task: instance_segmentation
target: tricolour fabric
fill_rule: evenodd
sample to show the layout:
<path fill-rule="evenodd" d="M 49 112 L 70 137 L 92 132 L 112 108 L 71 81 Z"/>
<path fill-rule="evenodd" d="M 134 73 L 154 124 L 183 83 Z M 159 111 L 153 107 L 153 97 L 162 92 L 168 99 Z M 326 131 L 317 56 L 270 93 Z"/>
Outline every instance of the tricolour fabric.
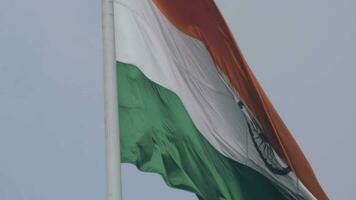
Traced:
<path fill-rule="evenodd" d="M 117 56 L 117 60 L 125 66 L 119 69 L 135 68 L 147 78 L 147 83 L 154 84 L 158 88 L 163 88 L 176 96 L 175 100 L 167 99 L 159 93 L 149 93 L 150 97 L 156 96 L 163 105 L 157 107 L 157 112 L 151 112 L 152 118 L 145 111 L 150 105 L 147 97 L 139 89 L 130 101 L 125 102 L 137 103 L 137 107 L 122 103 L 126 96 L 130 96 L 127 91 L 137 91 L 121 89 L 123 82 L 119 80 L 120 115 L 120 127 L 123 135 L 121 139 L 124 162 L 134 163 L 141 169 L 145 171 L 153 171 L 162 174 L 169 185 L 195 192 L 199 198 L 207 200 L 213 194 L 212 199 L 260 199 L 255 195 L 246 196 L 246 191 L 253 191 L 253 184 L 242 184 L 241 177 L 248 182 L 252 183 L 264 177 L 264 183 L 270 184 L 257 184 L 256 191 L 263 191 L 263 188 L 270 188 L 272 193 L 262 192 L 269 199 L 311 199 L 315 198 L 295 174 L 295 166 L 288 156 L 288 152 L 278 151 L 285 143 L 281 144 L 275 141 L 273 137 L 264 137 L 276 134 L 266 127 L 256 111 L 256 106 L 251 106 L 252 101 L 240 92 L 234 81 L 238 76 L 233 79 L 231 74 L 227 73 L 225 63 L 232 64 L 229 56 L 225 57 L 213 55 L 212 51 L 220 51 L 208 46 L 209 37 L 203 37 L 205 33 L 193 36 L 180 27 L 169 12 L 170 6 L 174 4 L 179 11 L 179 2 L 176 6 L 174 1 L 158 1 L 154 2 L 149 0 L 115 0 L 115 20 Z M 187 114 L 186 120 L 191 122 L 196 128 L 195 132 L 186 124 L 180 124 L 179 128 L 173 126 L 175 119 L 174 115 L 173 102 Z M 220 159 L 225 159 L 233 163 L 222 169 L 214 164 L 217 160 L 207 160 L 203 162 L 195 158 L 203 155 L 208 156 L 218 154 Z M 178 138 L 185 141 L 193 138 L 183 136 L 187 134 L 199 135 L 200 140 L 204 143 L 203 147 L 196 147 L 194 142 L 186 143 L 180 143 Z M 205 186 L 198 169 L 199 167 L 208 174 L 213 174 L 213 178 L 209 179 L 209 187 Z M 193 25 L 189 28 L 198 32 L 202 32 L 196 24 L 195 17 L 191 13 L 191 17 L 183 20 L 184 24 L 190 21 Z M 160 133 L 165 140 L 168 134 L 175 138 L 167 145 L 166 141 L 158 144 L 156 140 Z M 191 4 L 194 8 L 186 9 L 187 14 L 205 3 L 213 5 L 210 1 L 202 1 L 200 5 Z M 184 153 L 188 153 L 189 161 L 182 164 L 180 158 Z M 167 155 L 169 160 L 179 163 L 167 166 L 164 159 Z M 242 170 L 237 174 L 233 169 L 243 165 L 247 170 Z M 175 172 L 173 181 L 167 170 Z M 234 69 L 242 66 L 234 64 L 229 67 Z M 184 145 L 183 150 L 173 145 Z M 145 145 L 140 144 L 140 139 L 145 140 Z M 175 179 L 179 180 L 179 184 L 174 183 Z M 190 144 L 190 153 L 186 150 Z M 221 30 L 203 30 L 207 31 L 223 31 Z M 158 120 L 151 124 L 153 118 Z M 166 112 L 158 112 L 167 108 Z M 133 110 L 138 115 L 132 115 Z M 204 25 L 210 23 L 208 19 Z M 155 160 L 161 157 L 160 162 Z"/>

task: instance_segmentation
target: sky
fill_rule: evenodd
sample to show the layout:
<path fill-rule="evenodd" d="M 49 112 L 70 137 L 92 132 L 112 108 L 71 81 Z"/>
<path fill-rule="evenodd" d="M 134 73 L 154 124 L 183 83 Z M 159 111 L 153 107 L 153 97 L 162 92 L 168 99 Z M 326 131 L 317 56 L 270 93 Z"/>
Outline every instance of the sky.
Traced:
<path fill-rule="evenodd" d="M 60 1 L 46 0 L 0 0 L 0 200 L 96 200 L 105 199 L 105 164 L 102 62 L 100 0 L 64 0 Z M 226 0 L 216 0 L 253 71 L 303 150 L 312 165 L 319 180 L 331 199 L 344 200 L 351 199 L 356 189 L 356 160 L 355 151 L 356 107 L 355 80 L 356 68 L 356 2 L 352 0 L 306 0 L 292 1 L 272 0 L 268 1 Z M 167 187 L 158 175 L 139 172 L 133 165 L 122 165 L 124 200 L 148 199 L 197 200 L 193 194 Z"/>

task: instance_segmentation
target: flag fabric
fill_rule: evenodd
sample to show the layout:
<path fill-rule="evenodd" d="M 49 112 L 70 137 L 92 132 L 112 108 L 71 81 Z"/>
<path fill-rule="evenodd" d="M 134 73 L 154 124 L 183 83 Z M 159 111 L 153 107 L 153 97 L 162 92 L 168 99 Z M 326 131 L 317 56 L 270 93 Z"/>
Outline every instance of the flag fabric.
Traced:
<path fill-rule="evenodd" d="M 161 174 L 168 186 L 194 192 L 200 200 L 307 199 L 327 199 L 311 168 L 299 147 L 275 110 L 252 73 L 243 57 L 214 1 L 209 0 L 114 0 L 114 11 L 119 102 L 120 136 L 122 162 L 135 164 L 139 170 Z"/>

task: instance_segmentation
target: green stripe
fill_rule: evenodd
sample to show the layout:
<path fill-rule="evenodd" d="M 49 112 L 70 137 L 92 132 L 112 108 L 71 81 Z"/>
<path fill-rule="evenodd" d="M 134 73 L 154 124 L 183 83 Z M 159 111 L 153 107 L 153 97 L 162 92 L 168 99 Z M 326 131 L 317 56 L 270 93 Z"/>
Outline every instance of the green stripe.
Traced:
<path fill-rule="evenodd" d="M 118 63 L 119 110 L 120 118 L 121 150 L 122 162 L 135 164 L 141 171 L 158 173 L 162 176 L 167 184 L 172 187 L 194 192 L 200 200 L 268 200 L 293 199 L 287 192 L 278 187 L 261 174 L 245 166 L 225 157 L 214 149 L 196 128 L 180 99 L 175 93 L 151 81 L 136 67 L 128 64 Z"/>

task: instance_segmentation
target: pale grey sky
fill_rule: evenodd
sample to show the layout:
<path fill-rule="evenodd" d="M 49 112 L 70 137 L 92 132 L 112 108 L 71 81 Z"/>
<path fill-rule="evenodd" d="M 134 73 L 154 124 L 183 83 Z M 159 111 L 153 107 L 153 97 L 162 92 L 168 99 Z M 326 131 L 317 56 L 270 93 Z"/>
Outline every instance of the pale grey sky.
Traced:
<path fill-rule="evenodd" d="M 0 200 L 105 200 L 105 175 L 101 48 L 100 0 L 64 0 L 60 1 L 42 0 L 0 0 Z M 264 1 L 230 0 L 216 0 L 227 20 L 241 48 L 253 70 L 310 161 L 322 185 L 332 199 L 349 200 L 356 189 L 354 182 L 356 176 L 355 141 L 356 117 L 355 70 L 356 34 L 356 3 L 352 0 L 314 0 L 287 1 L 277 0 Z M 130 165 L 123 165 L 123 178 L 124 200 L 148 199 L 192 200 L 196 198 L 192 194 L 166 187 L 159 176 L 139 172 Z"/>

